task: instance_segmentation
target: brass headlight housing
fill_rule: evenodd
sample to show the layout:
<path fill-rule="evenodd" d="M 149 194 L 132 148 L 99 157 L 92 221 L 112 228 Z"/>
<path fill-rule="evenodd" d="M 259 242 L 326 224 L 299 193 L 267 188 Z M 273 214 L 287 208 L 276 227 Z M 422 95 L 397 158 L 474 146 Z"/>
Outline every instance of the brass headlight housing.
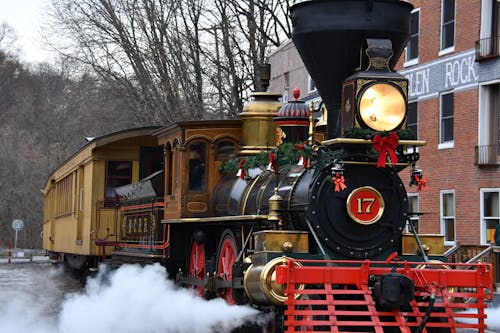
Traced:
<path fill-rule="evenodd" d="M 394 86 L 388 83 L 377 83 L 370 85 L 360 94 L 359 103 L 359 115 L 360 119 L 366 126 L 375 131 L 391 131 L 397 129 L 405 119 L 406 111 L 406 102 L 402 93 Z"/>
<path fill-rule="evenodd" d="M 408 82 L 407 78 L 393 70 L 389 65 L 393 53 L 391 41 L 386 39 L 367 39 L 365 51 L 367 62 L 365 70 L 359 70 L 345 80 L 342 85 L 341 124 L 342 131 L 354 127 L 380 132 L 406 129 L 408 93 Z"/>

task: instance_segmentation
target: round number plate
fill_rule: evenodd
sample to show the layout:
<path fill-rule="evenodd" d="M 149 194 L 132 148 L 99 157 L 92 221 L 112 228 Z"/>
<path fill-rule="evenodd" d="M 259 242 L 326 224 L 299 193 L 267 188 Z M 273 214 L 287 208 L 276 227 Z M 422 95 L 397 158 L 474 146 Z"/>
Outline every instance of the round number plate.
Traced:
<path fill-rule="evenodd" d="M 384 201 L 380 193 L 374 188 L 369 186 L 365 186 L 356 189 L 349 194 L 346 204 L 348 213 L 351 218 L 358 223 L 366 225 L 376 223 L 382 215 L 384 210 Z"/>

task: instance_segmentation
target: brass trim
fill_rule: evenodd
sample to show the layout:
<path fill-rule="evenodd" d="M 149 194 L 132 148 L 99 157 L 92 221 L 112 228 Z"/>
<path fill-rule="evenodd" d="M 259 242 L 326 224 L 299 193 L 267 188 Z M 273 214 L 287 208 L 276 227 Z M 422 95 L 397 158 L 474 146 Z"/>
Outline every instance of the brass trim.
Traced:
<path fill-rule="evenodd" d="M 249 188 L 247 185 L 246 190 L 246 194 L 245 192 L 244 197 L 241 203 L 241 210 L 240 210 L 242 214 L 245 214 L 246 207 L 248 199 L 253 189 L 258 181 L 262 176 L 265 172 L 264 169 L 256 178 L 252 180 L 252 183 Z"/>
<path fill-rule="evenodd" d="M 304 168 L 300 173 L 298 177 L 295 177 L 295 179 L 293 183 L 291 183 L 291 188 L 289 192 L 288 191 L 287 209 L 290 209 L 291 207 L 292 200 L 292 196 L 295 191 L 296 186 L 298 182 L 303 176 L 307 169 Z M 290 174 L 290 173 L 291 172 L 287 173 Z M 284 176 L 283 178 L 285 178 Z"/>
<path fill-rule="evenodd" d="M 325 146 L 339 144 L 367 144 L 365 145 L 373 144 L 373 140 L 364 139 L 348 138 L 336 138 L 332 139 L 326 140 L 320 143 Z M 406 146 L 425 146 L 428 142 L 424 140 L 399 140 L 399 145 Z"/>
<path fill-rule="evenodd" d="M 261 220 L 268 220 L 268 215 L 239 215 L 237 216 L 224 216 L 218 217 L 196 218 L 189 218 L 167 219 L 162 219 L 161 223 L 164 224 L 190 223 L 204 223 L 217 222 L 240 221 L 246 221 L 250 220 L 254 221 Z"/>
<path fill-rule="evenodd" d="M 275 177 L 274 173 L 272 173 L 265 181 L 258 190 L 257 194 L 255 198 L 256 202 L 261 203 L 264 195 L 265 191 L 268 187 L 271 182 L 276 180 Z M 279 182 L 277 186 L 279 190 L 280 185 Z M 271 187 L 274 188 L 274 187 L 275 186 Z"/>

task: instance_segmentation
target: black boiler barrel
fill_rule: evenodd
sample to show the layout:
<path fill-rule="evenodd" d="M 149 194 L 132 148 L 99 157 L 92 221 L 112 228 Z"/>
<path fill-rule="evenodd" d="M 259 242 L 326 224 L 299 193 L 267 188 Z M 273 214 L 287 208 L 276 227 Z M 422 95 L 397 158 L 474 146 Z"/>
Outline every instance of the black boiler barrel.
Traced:
<path fill-rule="evenodd" d="M 414 6 L 403 1 L 395 0 L 312 0 L 298 3 L 291 7 L 291 17 L 293 28 L 292 39 L 328 110 L 328 139 L 341 136 L 339 122 L 342 82 L 360 66 L 362 53 L 361 51 L 364 40 L 368 38 L 391 39 L 394 54 L 389 64 L 392 70 L 407 43 L 409 33 L 410 13 Z"/>

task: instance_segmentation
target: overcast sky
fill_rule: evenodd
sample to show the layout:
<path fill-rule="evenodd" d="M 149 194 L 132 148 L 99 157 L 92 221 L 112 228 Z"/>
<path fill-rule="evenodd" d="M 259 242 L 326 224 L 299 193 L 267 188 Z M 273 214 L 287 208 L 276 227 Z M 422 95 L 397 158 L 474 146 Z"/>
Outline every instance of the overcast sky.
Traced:
<path fill-rule="evenodd" d="M 45 8 L 50 2 L 50 0 L 0 0 L 0 23 L 5 22 L 15 29 L 18 41 L 17 45 L 21 50 L 20 59 L 30 62 L 37 62 L 47 60 L 50 56 L 48 52 L 44 50 L 40 35 L 40 26 L 43 21 Z"/>

